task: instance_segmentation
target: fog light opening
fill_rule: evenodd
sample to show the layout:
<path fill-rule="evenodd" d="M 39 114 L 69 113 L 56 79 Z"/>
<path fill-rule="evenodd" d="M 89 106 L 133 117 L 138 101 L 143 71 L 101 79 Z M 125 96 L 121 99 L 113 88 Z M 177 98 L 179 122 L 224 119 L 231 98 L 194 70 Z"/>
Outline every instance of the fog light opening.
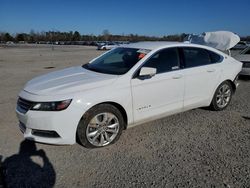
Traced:
<path fill-rule="evenodd" d="M 60 137 L 58 133 L 55 131 L 40 130 L 32 129 L 31 133 L 36 136 L 50 138 L 58 138 Z"/>

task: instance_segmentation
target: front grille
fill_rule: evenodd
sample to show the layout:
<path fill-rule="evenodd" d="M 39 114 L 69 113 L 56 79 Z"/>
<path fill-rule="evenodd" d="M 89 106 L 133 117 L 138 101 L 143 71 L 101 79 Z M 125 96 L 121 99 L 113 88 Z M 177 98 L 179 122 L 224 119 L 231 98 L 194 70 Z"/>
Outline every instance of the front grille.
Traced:
<path fill-rule="evenodd" d="M 242 62 L 243 64 L 243 66 L 241 67 L 246 68 L 250 68 L 250 62 Z"/>
<path fill-rule="evenodd" d="M 22 113 L 26 113 L 32 106 L 33 102 L 23 99 L 19 97 L 18 101 L 17 102 L 17 106 L 18 110 L 22 112 Z"/>

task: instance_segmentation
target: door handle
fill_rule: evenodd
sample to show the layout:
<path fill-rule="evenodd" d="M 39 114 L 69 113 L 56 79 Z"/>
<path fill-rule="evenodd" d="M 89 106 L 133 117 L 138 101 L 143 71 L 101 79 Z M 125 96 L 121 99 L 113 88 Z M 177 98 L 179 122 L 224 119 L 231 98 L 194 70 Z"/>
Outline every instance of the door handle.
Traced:
<path fill-rule="evenodd" d="M 207 72 L 212 73 L 210 72 L 215 72 L 215 69 L 208 69 Z"/>
<path fill-rule="evenodd" d="M 178 74 L 179 75 L 175 75 L 171 78 L 175 79 L 179 79 L 182 78 L 182 75 Z"/>

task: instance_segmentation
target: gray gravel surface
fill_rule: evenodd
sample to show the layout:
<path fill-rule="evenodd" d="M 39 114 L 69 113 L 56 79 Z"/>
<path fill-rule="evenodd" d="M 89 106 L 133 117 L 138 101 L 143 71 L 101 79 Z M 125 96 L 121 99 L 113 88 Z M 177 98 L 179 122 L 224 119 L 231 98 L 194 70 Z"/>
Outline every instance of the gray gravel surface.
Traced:
<path fill-rule="evenodd" d="M 5 167 L 6 183 L 11 187 L 57 187 L 178 187 L 250 187 L 250 120 L 246 118 L 250 116 L 250 79 L 240 80 L 240 85 L 230 105 L 225 111 L 215 112 L 204 109 L 196 109 L 144 124 L 124 131 L 118 142 L 108 147 L 100 149 L 87 149 L 76 144 L 72 146 L 55 146 L 23 141 L 23 137 L 19 130 L 15 112 L 16 97 L 26 81 L 37 75 L 70 66 L 83 64 L 100 53 L 91 47 L 56 46 L 53 52 L 50 46 L 21 46 L 9 48 L 0 48 L 0 153 L 3 157 L 3 163 Z M 49 66 L 55 66 L 53 70 L 43 69 Z"/>

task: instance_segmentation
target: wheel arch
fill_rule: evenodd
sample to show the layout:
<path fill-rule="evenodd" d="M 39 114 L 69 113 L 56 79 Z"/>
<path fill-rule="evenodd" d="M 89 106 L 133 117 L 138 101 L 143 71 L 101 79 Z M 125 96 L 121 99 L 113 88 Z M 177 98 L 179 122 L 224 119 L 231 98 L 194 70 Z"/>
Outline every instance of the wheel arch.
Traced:
<path fill-rule="evenodd" d="M 80 120 L 80 122 L 82 118 L 86 112 L 93 108 L 94 108 L 99 105 L 104 104 L 108 104 L 112 105 L 118 109 L 121 113 L 124 119 L 125 125 L 124 129 L 127 129 L 128 121 L 128 116 L 126 111 L 124 107 L 120 104 L 116 102 L 110 101 L 104 101 L 106 102 L 101 102 L 94 105 L 87 110 L 82 116 Z"/>
<path fill-rule="evenodd" d="M 109 101 L 105 102 L 99 103 L 94 106 L 93 107 L 97 106 L 101 104 L 109 104 L 115 106 L 121 113 L 124 119 L 125 125 L 124 129 L 128 128 L 127 127 L 128 122 L 128 118 L 127 113 L 124 107 L 118 103 L 112 101 Z"/>
<path fill-rule="evenodd" d="M 215 90 L 209 106 L 208 108 L 214 111 L 219 111 L 223 110 L 227 107 L 231 100 L 232 96 L 235 92 L 237 87 L 236 83 L 230 79 L 225 79 L 224 81 L 220 82 L 218 86 L 216 88 L 216 90 Z M 231 98 L 229 99 L 228 104 L 225 105 L 227 106 L 222 107 L 218 107 L 217 104 L 215 106 L 214 102 L 215 104 L 214 100 L 216 95 L 216 93 L 218 89 L 223 83 L 226 83 L 231 86 L 232 90 Z"/>
<path fill-rule="evenodd" d="M 237 86 L 236 86 L 235 82 L 229 79 L 224 81 L 225 82 L 226 81 L 230 83 L 232 87 L 233 91 L 234 94 L 236 91 Z M 222 83 L 223 83 L 223 82 L 222 81 Z"/>
<path fill-rule="evenodd" d="M 218 87 L 224 82 L 229 82 L 231 85 L 233 89 L 233 95 L 236 91 L 237 86 L 236 86 L 235 82 L 230 79 L 226 79 L 221 81 L 216 85 L 215 89 L 214 87 L 213 95 L 211 95 L 211 98 L 209 100 L 209 105 L 210 105 L 213 99 L 215 93 Z M 235 81 L 237 78 L 236 76 Z"/>

